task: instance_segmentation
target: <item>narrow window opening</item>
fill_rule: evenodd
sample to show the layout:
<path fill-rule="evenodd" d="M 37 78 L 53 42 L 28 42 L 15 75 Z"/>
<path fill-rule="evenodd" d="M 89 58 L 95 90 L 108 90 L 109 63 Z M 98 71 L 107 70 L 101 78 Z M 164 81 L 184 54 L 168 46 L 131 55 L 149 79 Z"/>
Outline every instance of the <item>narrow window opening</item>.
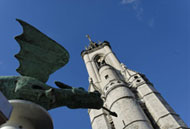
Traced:
<path fill-rule="evenodd" d="M 108 79 L 110 77 L 107 75 L 105 75 L 105 79 Z"/>
<path fill-rule="evenodd" d="M 106 64 L 105 60 L 103 56 L 98 55 L 98 56 L 95 57 L 94 60 L 96 64 L 98 69 L 102 66 L 105 65 L 106 65 Z"/>
<path fill-rule="evenodd" d="M 111 129 L 116 129 L 112 119 L 110 115 L 107 115 L 107 117 L 111 127 Z"/>
<path fill-rule="evenodd" d="M 115 127 L 113 121 L 111 123 L 110 121 L 111 129 L 115 129 Z"/>
<path fill-rule="evenodd" d="M 126 126 L 125 122 L 126 121 L 122 120 L 124 127 Z"/>

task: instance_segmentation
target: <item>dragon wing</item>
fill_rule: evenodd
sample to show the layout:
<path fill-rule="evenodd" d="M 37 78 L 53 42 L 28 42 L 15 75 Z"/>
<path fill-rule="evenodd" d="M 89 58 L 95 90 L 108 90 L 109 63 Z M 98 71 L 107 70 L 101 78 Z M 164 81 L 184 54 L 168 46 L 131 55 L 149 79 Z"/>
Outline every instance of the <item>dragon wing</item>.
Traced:
<path fill-rule="evenodd" d="M 20 64 L 19 68 L 17 68 L 17 72 L 24 76 L 28 76 L 33 77 L 45 83 L 48 79 L 50 74 L 51 74 L 68 63 L 69 58 L 69 54 L 67 50 L 63 47 L 54 41 L 38 30 L 34 27 L 23 21 L 18 19 L 15 19 L 22 25 L 23 29 L 23 33 L 20 35 L 15 37 L 16 41 L 19 43 L 20 47 L 20 52 L 14 56 L 18 59 L 18 60 Z"/>

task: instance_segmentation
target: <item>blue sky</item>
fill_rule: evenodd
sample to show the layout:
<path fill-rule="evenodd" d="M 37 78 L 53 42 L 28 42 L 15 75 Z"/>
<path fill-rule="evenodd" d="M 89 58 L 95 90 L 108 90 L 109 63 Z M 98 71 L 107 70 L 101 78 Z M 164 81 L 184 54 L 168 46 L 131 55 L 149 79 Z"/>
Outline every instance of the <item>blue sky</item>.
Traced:
<path fill-rule="evenodd" d="M 31 24 L 50 37 L 65 47 L 70 52 L 70 60 L 67 65 L 50 76 L 48 84 L 55 87 L 53 81 L 58 80 L 75 87 L 80 87 L 88 88 L 88 74 L 80 54 L 84 47 L 88 45 L 88 41 L 85 35 L 89 34 L 94 41 L 102 41 L 106 40 L 110 42 L 113 50 L 120 61 L 124 63 L 129 68 L 145 74 L 154 85 L 155 87 L 187 124 L 190 125 L 190 101 L 189 74 L 190 70 L 188 66 L 190 63 L 188 59 L 190 55 L 189 50 L 189 31 L 188 16 L 190 9 L 187 8 L 190 4 L 187 0 L 101 0 L 45 0 L 31 1 L 19 0 L 0 0 L 0 75 L 18 75 L 16 69 L 19 65 L 18 61 L 13 56 L 19 52 L 19 46 L 13 37 L 22 33 L 22 29 L 15 19 L 19 18 Z M 87 110 L 83 109 L 79 109 L 73 110 L 66 107 L 62 107 L 50 111 L 54 124 L 55 129 L 89 129 L 91 128 Z"/>

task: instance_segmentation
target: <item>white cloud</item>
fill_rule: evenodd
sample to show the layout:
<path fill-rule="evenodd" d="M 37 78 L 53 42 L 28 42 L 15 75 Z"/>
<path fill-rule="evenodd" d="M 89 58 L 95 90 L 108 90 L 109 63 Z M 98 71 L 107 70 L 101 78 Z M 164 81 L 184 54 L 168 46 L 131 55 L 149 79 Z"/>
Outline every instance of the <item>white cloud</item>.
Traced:
<path fill-rule="evenodd" d="M 129 4 L 135 2 L 137 0 L 122 0 L 121 3 L 124 4 Z"/>
<path fill-rule="evenodd" d="M 135 13 L 137 19 L 142 22 L 146 23 L 150 28 L 154 28 L 155 26 L 155 21 L 156 23 L 155 18 L 154 16 L 153 18 L 153 16 L 149 18 L 146 18 L 142 15 L 144 15 L 144 9 L 142 4 L 143 0 L 121 0 L 121 4 L 124 5 L 128 6 L 128 7 L 133 9 Z"/>
<path fill-rule="evenodd" d="M 141 2 L 141 0 L 123 0 L 120 2 L 124 5 L 128 5 L 132 6 L 133 10 L 136 12 L 136 16 L 138 20 L 142 20 L 143 16 L 144 9 L 143 8 Z"/>

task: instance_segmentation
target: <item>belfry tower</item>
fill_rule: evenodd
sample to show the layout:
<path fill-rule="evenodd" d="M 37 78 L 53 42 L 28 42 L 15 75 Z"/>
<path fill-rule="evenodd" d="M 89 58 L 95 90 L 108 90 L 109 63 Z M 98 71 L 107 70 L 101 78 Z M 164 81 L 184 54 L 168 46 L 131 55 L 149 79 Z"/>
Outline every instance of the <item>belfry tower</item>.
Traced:
<path fill-rule="evenodd" d="M 99 110 L 89 109 L 89 114 L 91 121 L 92 129 L 188 129 L 187 125 L 182 121 L 178 114 L 176 114 L 173 110 L 162 97 L 159 93 L 148 80 L 144 75 L 126 68 L 124 64 L 120 63 L 111 49 L 110 44 L 106 41 L 97 44 L 89 38 L 90 42 L 89 47 L 84 50 L 81 54 L 86 66 L 89 76 L 89 81 L 90 85 L 89 87 L 89 91 L 94 91 L 96 90 L 100 92 L 103 100 L 104 100 L 104 107 L 116 113 L 117 117 L 112 116 L 107 110 L 101 109 Z"/>

